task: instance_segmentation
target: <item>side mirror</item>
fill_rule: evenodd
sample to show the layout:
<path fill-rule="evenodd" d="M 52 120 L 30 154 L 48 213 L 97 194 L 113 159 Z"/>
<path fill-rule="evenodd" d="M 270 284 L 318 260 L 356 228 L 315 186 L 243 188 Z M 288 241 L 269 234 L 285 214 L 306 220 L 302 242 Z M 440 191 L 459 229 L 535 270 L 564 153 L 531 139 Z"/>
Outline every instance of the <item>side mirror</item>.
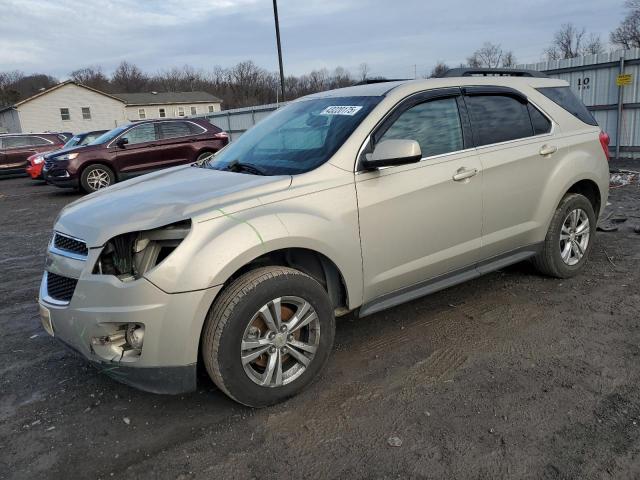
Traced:
<path fill-rule="evenodd" d="M 125 137 L 121 137 L 117 140 L 116 145 L 121 148 L 122 148 L 129 143 L 127 138 Z"/>
<path fill-rule="evenodd" d="M 376 145 L 373 153 L 367 154 L 366 159 L 360 163 L 366 169 L 374 169 L 382 167 L 404 165 L 419 162 L 422 157 L 421 148 L 417 141 L 405 139 L 390 139 L 383 141 Z"/>

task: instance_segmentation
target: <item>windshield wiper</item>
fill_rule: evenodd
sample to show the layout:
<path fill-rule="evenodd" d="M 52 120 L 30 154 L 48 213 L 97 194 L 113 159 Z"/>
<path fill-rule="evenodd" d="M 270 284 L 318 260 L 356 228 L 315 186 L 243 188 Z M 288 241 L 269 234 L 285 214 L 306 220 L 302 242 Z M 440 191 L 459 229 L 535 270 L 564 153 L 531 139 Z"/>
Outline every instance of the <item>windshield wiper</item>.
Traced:
<path fill-rule="evenodd" d="M 257 175 L 265 176 L 267 174 L 262 169 L 252 164 L 246 163 L 242 163 L 235 159 L 226 166 L 225 170 L 235 172 L 245 172 Z"/>

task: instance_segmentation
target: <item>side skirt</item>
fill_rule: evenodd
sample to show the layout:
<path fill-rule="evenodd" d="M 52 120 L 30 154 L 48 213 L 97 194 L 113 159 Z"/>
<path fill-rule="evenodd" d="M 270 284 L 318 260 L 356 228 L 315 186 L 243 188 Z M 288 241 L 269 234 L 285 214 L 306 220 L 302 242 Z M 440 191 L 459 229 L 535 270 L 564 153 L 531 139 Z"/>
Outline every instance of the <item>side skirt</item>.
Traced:
<path fill-rule="evenodd" d="M 390 293 L 381 296 L 363 305 L 360 309 L 358 315 L 361 318 L 427 295 L 467 281 L 522 261 L 534 256 L 542 250 L 543 243 L 538 243 L 507 252 L 477 263 L 436 277 Z"/>

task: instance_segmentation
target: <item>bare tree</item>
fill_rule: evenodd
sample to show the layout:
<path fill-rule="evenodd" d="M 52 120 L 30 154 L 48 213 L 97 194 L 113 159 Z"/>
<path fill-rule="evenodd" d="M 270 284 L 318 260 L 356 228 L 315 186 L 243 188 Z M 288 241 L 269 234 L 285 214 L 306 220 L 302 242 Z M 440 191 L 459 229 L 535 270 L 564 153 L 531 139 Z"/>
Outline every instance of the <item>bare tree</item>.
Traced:
<path fill-rule="evenodd" d="M 443 61 L 438 61 L 435 66 L 431 69 L 431 71 L 428 76 L 428 78 L 436 78 L 441 77 L 450 69 L 448 65 Z"/>
<path fill-rule="evenodd" d="M 585 55 L 603 53 L 604 49 L 603 45 L 598 35 L 592 34 L 585 39 L 586 31 L 585 27 L 580 29 L 571 23 L 565 23 L 554 35 L 553 42 L 544 52 L 548 60 L 552 60 L 567 59 Z"/>
<path fill-rule="evenodd" d="M 111 89 L 111 85 L 109 80 L 103 72 L 101 66 L 90 66 L 72 71 L 69 75 L 72 80 L 76 82 L 101 91 L 109 92 Z"/>
<path fill-rule="evenodd" d="M 626 49 L 636 48 L 640 47 L 640 0 L 627 0 L 625 3 L 626 8 L 629 10 L 626 16 L 618 27 L 610 33 L 610 39 L 612 43 Z"/>
<path fill-rule="evenodd" d="M 144 91 L 149 79 L 147 75 L 142 72 L 137 66 L 126 61 L 122 61 L 113 73 L 111 80 L 114 92 L 119 93 L 134 93 Z"/>
<path fill-rule="evenodd" d="M 493 44 L 489 42 L 485 42 L 481 48 L 477 50 L 469 57 L 467 59 L 468 66 L 477 68 L 479 67 L 486 68 L 509 67 L 515 64 L 515 58 L 513 52 L 509 51 L 504 51 L 499 44 Z"/>
<path fill-rule="evenodd" d="M 360 81 L 365 81 L 369 77 L 370 69 L 368 64 L 364 62 L 359 65 L 358 70 L 358 76 Z"/>

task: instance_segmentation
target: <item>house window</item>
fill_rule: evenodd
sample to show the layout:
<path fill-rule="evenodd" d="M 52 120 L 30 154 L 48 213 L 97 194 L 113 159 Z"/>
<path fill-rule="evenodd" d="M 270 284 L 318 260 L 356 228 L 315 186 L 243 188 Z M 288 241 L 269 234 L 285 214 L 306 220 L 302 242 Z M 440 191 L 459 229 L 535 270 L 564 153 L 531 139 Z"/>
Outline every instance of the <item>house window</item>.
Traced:
<path fill-rule="evenodd" d="M 213 113 L 214 111 L 214 105 L 209 105 L 208 107 L 208 111 L 209 113 Z"/>
<path fill-rule="evenodd" d="M 146 117 L 146 113 L 144 108 L 140 108 L 138 109 L 139 119 L 145 119 Z"/>
<path fill-rule="evenodd" d="M 178 107 L 178 116 L 183 117 L 185 116 L 185 112 L 184 107 Z"/>
<path fill-rule="evenodd" d="M 70 119 L 70 113 L 69 108 L 60 108 L 60 110 L 61 120 L 65 121 L 69 121 Z"/>
<path fill-rule="evenodd" d="M 190 107 L 191 115 L 196 115 L 197 113 L 197 108 L 196 106 L 192 106 Z"/>
<path fill-rule="evenodd" d="M 159 117 L 161 118 L 165 118 L 166 116 L 166 112 L 165 108 L 159 108 Z"/>
<path fill-rule="evenodd" d="M 83 107 L 81 108 L 82 112 L 82 116 L 84 120 L 90 120 L 91 118 L 91 116 L 90 107 Z"/>

